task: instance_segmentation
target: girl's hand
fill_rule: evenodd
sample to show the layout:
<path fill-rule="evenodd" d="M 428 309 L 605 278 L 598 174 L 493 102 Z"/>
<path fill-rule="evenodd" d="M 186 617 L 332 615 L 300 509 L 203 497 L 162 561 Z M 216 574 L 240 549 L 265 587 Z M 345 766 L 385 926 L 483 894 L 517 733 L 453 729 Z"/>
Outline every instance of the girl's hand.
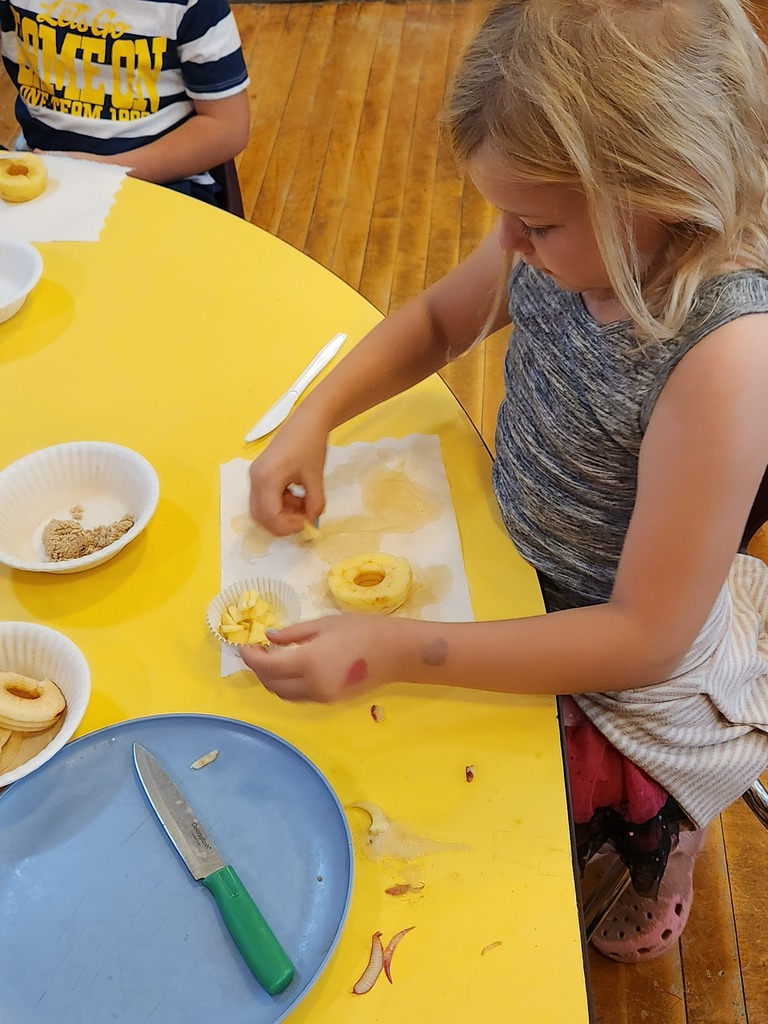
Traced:
<path fill-rule="evenodd" d="M 396 645 L 388 634 L 397 628 L 397 620 L 389 620 L 377 616 L 341 614 L 294 625 L 281 630 L 268 632 L 271 647 L 245 646 L 239 649 L 243 660 L 255 673 L 266 688 L 285 700 L 330 703 L 354 696 L 392 679 L 394 666 L 388 653 L 396 650 Z"/>
<path fill-rule="evenodd" d="M 307 521 L 313 523 L 323 511 L 325 504 L 323 474 L 328 435 L 318 431 L 302 430 L 289 420 L 282 427 L 265 451 L 250 466 L 250 511 L 253 519 L 276 536 L 283 536 L 299 532 Z"/>

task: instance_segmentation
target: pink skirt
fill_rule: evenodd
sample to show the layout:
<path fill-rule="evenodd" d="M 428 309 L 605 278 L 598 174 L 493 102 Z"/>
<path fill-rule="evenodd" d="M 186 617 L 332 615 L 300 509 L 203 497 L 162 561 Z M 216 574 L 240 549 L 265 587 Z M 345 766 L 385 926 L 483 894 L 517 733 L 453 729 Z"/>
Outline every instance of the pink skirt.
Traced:
<path fill-rule="evenodd" d="M 634 887 L 640 895 L 655 895 L 670 852 L 676 844 L 680 824 L 686 820 L 681 808 L 654 779 L 614 748 L 585 715 L 569 695 L 558 698 L 563 719 L 571 805 L 579 864 L 582 871 L 587 862 L 607 843 L 614 848 L 629 869 Z"/>

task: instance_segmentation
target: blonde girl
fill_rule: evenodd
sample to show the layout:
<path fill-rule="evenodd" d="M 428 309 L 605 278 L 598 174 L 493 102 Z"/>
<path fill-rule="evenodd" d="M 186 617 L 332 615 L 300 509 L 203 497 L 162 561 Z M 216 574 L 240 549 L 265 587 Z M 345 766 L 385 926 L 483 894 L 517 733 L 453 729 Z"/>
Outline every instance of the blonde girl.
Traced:
<path fill-rule="evenodd" d="M 766 209 L 768 97 L 767 55 L 738 0 L 508 0 L 493 9 L 463 58 L 446 118 L 459 163 L 499 214 L 491 233 L 468 260 L 375 328 L 302 404 L 252 466 L 251 515 L 278 536 L 294 532 L 323 512 L 323 460 L 332 428 L 428 376 L 483 336 L 512 322 L 492 476 L 498 503 L 511 539 L 539 573 L 548 614 L 522 620 L 454 624 L 342 614 L 300 624 L 273 634 L 271 650 L 244 649 L 243 656 L 265 685 L 285 699 L 331 701 L 393 679 L 563 696 L 572 803 L 582 864 L 607 843 L 629 866 L 633 880 L 619 913 L 593 941 L 606 955 L 628 961 L 659 955 L 677 940 L 689 913 L 694 860 L 708 823 L 768 766 L 768 570 L 756 560 L 735 553 L 768 460 L 768 216 Z M 302 485 L 305 499 L 292 497 L 288 484 Z"/>

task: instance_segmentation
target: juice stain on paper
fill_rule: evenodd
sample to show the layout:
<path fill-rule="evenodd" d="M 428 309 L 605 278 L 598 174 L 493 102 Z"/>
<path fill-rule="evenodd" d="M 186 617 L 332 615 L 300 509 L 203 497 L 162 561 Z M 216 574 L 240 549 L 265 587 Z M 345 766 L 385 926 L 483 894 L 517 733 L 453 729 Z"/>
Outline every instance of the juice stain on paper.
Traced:
<path fill-rule="evenodd" d="M 383 535 L 414 533 L 441 516 L 442 508 L 438 495 L 426 488 L 419 487 L 402 469 L 384 465 L 359 465 L 363 461 L 371 462 L 364 451 L 359 458 L 352 457 L 348 462 L 329 471 L 326 478 L 326 491 L 355 486 L 359 487 L 364 512 L 347 515 L 326 516 L 321 519 L 319 536 L 311 543 L 312 553 L 329 567 L 340 561 L 365 553 L 380 551 Z M 418 618 L 425 608 L 445 598 L 451 589 L 452 575 L 447 565 L 432 565 L 425 567 L 414 566 L 413 587 L 405 604 L 393 614 Z M 241 540 L 241 557 L 249 563 L 266 555 L 276 538 L 252 520 L 248 514 L 240 514 L 231 519 L 231 529 Z M 318 611 L 337 610 L 324 576 L 309 588 L 312 600 Z M 286 538 L 298 545 L 307 543 L 295 538 Z M 395 452 L 379 452 L 383 460 Z"/>

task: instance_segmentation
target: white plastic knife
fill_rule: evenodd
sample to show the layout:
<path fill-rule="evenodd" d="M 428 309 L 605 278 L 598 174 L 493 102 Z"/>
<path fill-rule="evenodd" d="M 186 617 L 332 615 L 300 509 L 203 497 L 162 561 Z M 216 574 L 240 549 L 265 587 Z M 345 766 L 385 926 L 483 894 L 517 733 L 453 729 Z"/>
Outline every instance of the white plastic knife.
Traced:
<path fill-rule="evenodd" d="M 339 333 L 323 347 L 291 386 L 274 404 L 268 411 L 251 429 L 245 436 L 246 442 L 252 442 L 265 436 L 278 427 L 286 418 L 302 393 L 338 352 L 347 337 L 346 333 Z"/>

